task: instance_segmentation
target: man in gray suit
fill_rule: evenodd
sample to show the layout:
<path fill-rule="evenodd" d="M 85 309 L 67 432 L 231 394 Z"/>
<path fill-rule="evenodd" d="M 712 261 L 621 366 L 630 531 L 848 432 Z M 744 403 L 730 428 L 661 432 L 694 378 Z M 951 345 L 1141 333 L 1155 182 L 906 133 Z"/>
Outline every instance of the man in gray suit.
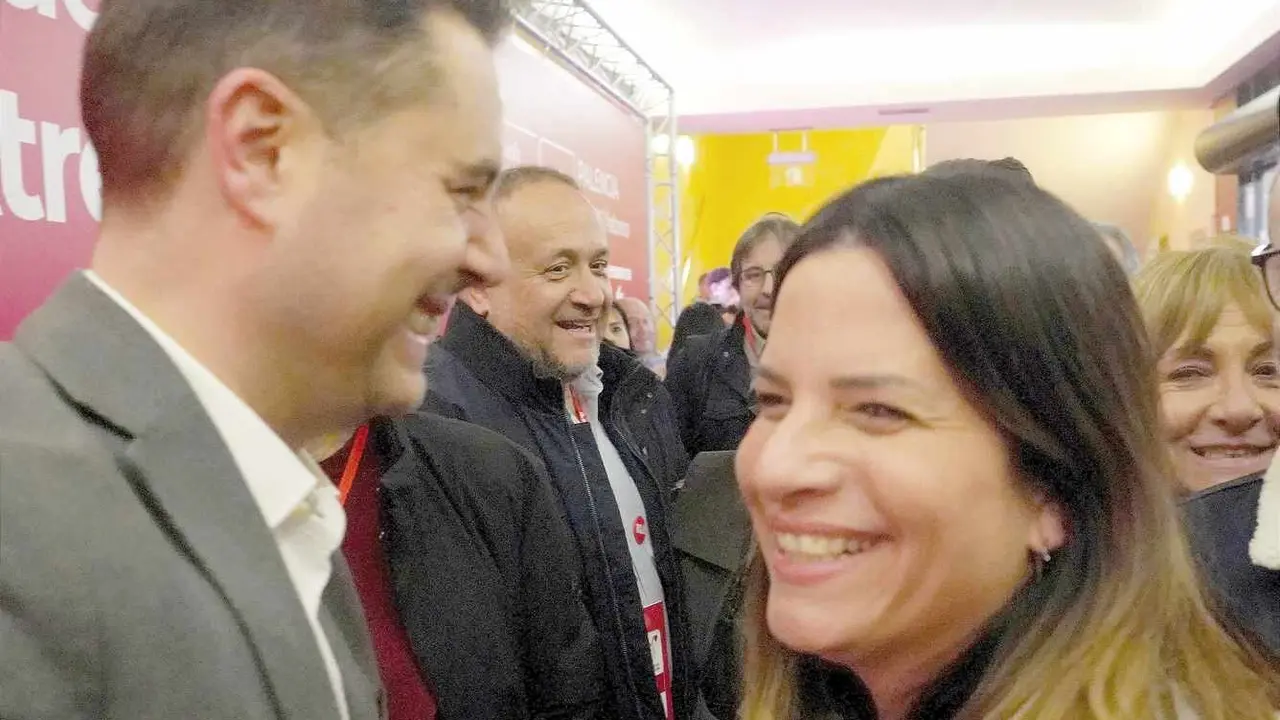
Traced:
<path fill-rule="evenodd" d="M 506 251 L 488 230 L 488 194 L 500 161 L 500 113 L 492 51 L 508 17 L 501 0 L 104 0 L 86 45 L 81 90 L 84 123 L 100 157 L 105 212 L 91 270 L 74 276 L 21 326 L 12 345 L 0 345 L 0 718 L 184 718 L 362 720 L 379 715 L 379 680 L 364 620 L 338 549 L 346 522 L 336 491 L 299 448 L 313 438 L 417 407 L 424 393 L 422 367 L 430 328 L 461 286 L 497 282 L 507 269 Z"/>

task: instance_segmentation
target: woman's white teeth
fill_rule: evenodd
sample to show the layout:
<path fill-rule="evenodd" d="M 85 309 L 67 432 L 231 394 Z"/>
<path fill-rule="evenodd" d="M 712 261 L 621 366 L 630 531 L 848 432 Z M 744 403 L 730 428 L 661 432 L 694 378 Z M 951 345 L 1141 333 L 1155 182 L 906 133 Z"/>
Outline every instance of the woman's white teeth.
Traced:
<path fill-rule="evenodd" d="M 1233 459 L 1255 457 L 1263 453 L 1263 448 L 1247 447 L 1207 447 L 1194 450 L 1198 455 L 1210 459 Z"/>
<path fill-rule="evenodd" d="M 846 538 L 782 533 L 777 536 L 779 546 L 787 555 L 800 556 L 813 559 L 833 559 L 840 556 L 857 554 L 866 551 L 877 543 L 873 540 L 862 540 L 854 538 Z"/>

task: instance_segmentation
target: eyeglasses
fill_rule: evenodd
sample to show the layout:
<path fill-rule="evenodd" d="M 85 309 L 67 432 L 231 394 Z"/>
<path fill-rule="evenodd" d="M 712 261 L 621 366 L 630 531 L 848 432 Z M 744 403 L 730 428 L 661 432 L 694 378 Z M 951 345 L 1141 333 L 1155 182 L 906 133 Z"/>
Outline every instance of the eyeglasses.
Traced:
<path fill-rule="evenodd" d="M 757 267 L 750 267 L 742 271 L 741 276 L 741 284 L 748 286 L 762 286 L 767 276 L 776 279 L 776 269 L 772 268 L 768 269 Z"/>
<path fill-rule="evenodd" d="M 1259 268 L 1262 274 L 1269 298 L 1274 307 L 1280 310 L 1280 247 L 1273 245 L 1266 245 L 1255 250 L 1252 256 L 1252 263 Z"/>

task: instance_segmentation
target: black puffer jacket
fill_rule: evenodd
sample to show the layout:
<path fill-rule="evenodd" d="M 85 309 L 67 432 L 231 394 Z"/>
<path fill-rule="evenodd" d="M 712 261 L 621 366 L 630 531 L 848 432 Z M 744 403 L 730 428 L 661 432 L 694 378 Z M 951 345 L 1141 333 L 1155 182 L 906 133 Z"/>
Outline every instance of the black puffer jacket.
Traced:
<path fill-rule="evenodd" d="M 754 418 L 750 366 L 745 349 L 745 329 L 740 317 L 733 325 L 712 335 L 697 336 L 690 338 L 680 352 L 669 360 L 665 384 L 673 400 L 681 437 L 690 456 L 709 451 L 736 450 Z"/>
<path fill-rule="evenodd" d="M 1231 619 L 1243 630 L 1255 636 L 1276 654 L 1280 656 L 1280 572 L 1255 565 L 1250 558 L 1250 542 L 1259 525 L 1259 502 L 1264 479 L 1262 475 L 1255 475 L 1207 489 L 1188 498 L 1183 506 L 1192 544 L 1211 586 Z"/>
<path fill-rule="evenodd" d="M 429 393 L 423 409 L 488 427 L 538 455 L 545 464 L 576 539 L 585 571 L 590 609 L 599 634 L 614 698 L 613 716 L 621 720 L 663 720 L 665 712 L 654 681 L 650 650 L 627 537 L 589 424 L 572 424 L 566 416 L 562 383 L 535 376 L 532 365 L 510 341 L 462 302 L 451 315 L 446 336 L 433 348 L 427 367 Z M 623 351 L 604 345 L 600 357 L 604 388 L 599 400 L 602 423 L 637 486 L 645 506 L 658 572 L 663 585 L 668 617 L 673 670 L 673 703 L 677 717 L 685 717 L 695 698 L 681 575 L 668 530 L 670 496 L 687 468 L 687 457 L 675 432 L 669 397 L 656 376 Z"/>
<path fill-rule="evenodd" d="M 419 664 L 435 691 L 440 720 L 604 720 L 611 717 L 598 637 L 586 607 L 581 569 L 567 524 L 536 457 L 484 428 L 442 417 L 418 414 L 395 421 L 375 420 L 370 442 L 387 467 L 380 480 L 381 538 L 398 613 Z"/>

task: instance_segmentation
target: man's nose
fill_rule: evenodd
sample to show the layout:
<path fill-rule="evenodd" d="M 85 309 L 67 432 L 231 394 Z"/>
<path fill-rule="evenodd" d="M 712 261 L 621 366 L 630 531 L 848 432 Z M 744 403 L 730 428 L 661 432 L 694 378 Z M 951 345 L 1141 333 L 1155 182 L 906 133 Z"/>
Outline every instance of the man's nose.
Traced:
<path fill-rule="evenodd" d="M 470 211 L 467 221 L 468 247 L 464 262 L 464 274 L 470 276 L 472 284 L 484 287 L 489 287 L 502 283 L 512 271 L 508 249 L 498 223 L 494 221 L 492 208 L 487 202 L 483 207 Z"/>
<path fill-rule="evenodd" d="M 592 309 L 598 309 L 604 307 L 610 298 L 609 285 L 607 278 L 602 278 L 596 275 L 591 269 L 587 268 L 584 272 L 579 273 L 575 278 L 569 300 L 576 305 Z"/>

